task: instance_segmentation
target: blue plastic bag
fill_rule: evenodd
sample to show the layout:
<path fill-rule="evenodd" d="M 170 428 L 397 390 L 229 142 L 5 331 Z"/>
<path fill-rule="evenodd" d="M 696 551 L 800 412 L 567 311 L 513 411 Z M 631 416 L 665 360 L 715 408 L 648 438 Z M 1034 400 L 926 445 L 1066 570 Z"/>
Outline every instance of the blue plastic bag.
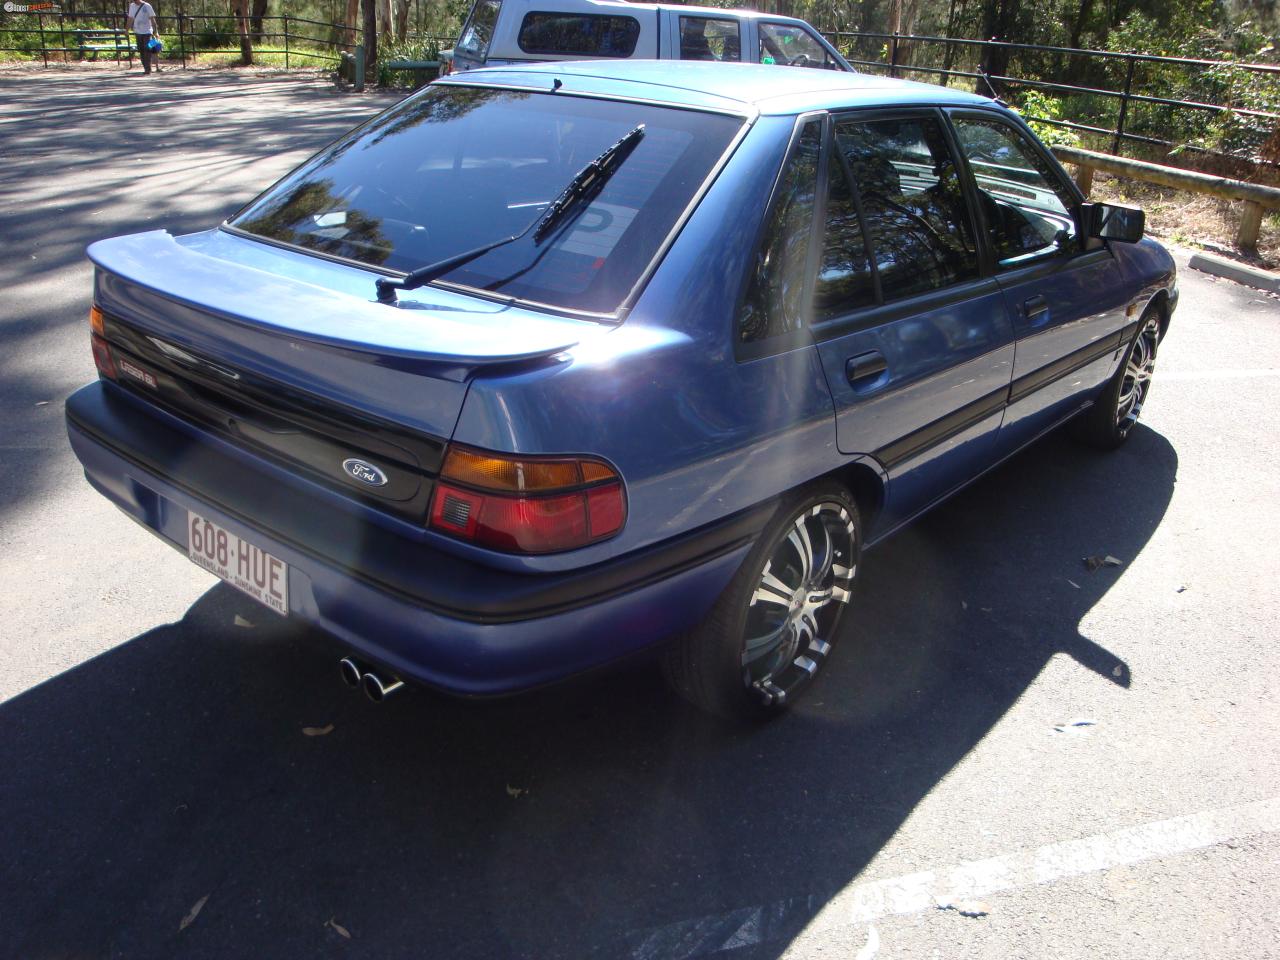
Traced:
<path fill-rule="evenodd" d="M 162 41 L 158 38 L 153 36 L 148 42 L 148 49 L 152 51 L 158 51 L 162 50 L 164 46 Z"/>

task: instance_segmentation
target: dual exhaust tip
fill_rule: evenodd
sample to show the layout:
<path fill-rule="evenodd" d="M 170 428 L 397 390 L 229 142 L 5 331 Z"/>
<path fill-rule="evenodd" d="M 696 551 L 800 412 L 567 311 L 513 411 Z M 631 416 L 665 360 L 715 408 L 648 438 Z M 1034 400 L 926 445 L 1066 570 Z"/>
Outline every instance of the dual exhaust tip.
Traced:
<path fill-rule="evenodd" d="M 350 657 L 344 657 L 339 664 L 342 680 L 351 689 L 361 688 L 368 698 L 375 703 L 381 703 L 388 697 L 404 687 L 404 682 L 397 678 L 379 675 L 373 668 L 364 666 Z"/>

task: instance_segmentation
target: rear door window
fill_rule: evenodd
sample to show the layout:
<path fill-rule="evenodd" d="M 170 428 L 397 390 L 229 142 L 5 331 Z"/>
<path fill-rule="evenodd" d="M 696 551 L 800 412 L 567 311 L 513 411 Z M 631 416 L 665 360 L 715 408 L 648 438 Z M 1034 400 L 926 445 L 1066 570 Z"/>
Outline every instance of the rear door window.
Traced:
<path fill-rule="evenodd" d="M 856 215 L 862 220 L 862 233 L 869 248 L 884 303 L 942 288 L 979 276 L 979 263 L 971 217 L 964 195 L 955 160 L 945 138 L 941 122 L 931 115 L 864 121 L 843 118 L 835 125 L 835 161 L 857 190 Z M 855 299 L 865 297 L 865 286 L 858 284 Z M 849 237 L 856 248 L 857 235 L 850 230 Z M 850 254 L 850 269 L 856 261 L 856 252 Z"/>
<path fill-rule="evenodd" d="M 455 46 L 455 55 L 460 52 L 471 58 L 482 61 L 486 58 L 500 11 L 502 0 L 477 0 Z"/>
<path fill-rule="evenodd" d="M 680 60 L 729 61 L 736 62 L 741 60 L 740 22 L 730 19 L 689 16 L 681 16 L 679 20 L 680 36 Z"/>
<path fill-rule="evenodd" d="M 629 16 L 576 14 L 548 12 L 531 12 L 524 17 L 518 36 L 518 44 L 521 50 L 530 54 L 618 58 L 630 57 L 634 53 L 640 33 L 639 21 Z"/>

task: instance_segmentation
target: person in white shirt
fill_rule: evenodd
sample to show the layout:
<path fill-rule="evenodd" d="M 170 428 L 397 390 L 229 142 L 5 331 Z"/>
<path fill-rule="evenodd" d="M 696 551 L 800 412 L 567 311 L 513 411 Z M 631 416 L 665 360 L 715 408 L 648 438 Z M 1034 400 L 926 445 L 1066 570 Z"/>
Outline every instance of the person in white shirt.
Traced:
<path fill-rule="evenodd" d="M 135 34 L 144 73 L 150 74 L 154 55 L 149 45 L 156 28 L 156 14 L 148 0 L 132 0 L 127 11 L 127 25 Z"/>

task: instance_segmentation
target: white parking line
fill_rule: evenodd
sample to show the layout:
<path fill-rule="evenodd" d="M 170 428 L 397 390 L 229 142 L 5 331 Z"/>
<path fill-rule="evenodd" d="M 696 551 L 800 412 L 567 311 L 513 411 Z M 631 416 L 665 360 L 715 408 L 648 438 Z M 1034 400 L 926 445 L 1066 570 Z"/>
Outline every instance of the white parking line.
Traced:
<path fill-rule="evenodd" d="M 1219 380 L 1261 378 L 1280 376 L 1280 369 L 1260 368 L 1234 368 L 1230 369 L 1207 370 L 1163 371 L 1157 370 L 1156 377 L 1161 382 L 1168 381 Z"/>
<path fill-rule="evenodd" d="M 801 940 L 820 939 L 840 929 L 871 922 L 882 917 L 916 913 L 935 908 L 939 903 L 1023 888 L 1187 852 L 1254 835 L 1280 831 L 1280 797 L 1141 825 L 1008 855 L 846 887 L 821 906 L 823 897 L 807 896 L 633 932 L 626 937 L 633 960 L 685 960 L 799 935 L 793 946 Z"/>

